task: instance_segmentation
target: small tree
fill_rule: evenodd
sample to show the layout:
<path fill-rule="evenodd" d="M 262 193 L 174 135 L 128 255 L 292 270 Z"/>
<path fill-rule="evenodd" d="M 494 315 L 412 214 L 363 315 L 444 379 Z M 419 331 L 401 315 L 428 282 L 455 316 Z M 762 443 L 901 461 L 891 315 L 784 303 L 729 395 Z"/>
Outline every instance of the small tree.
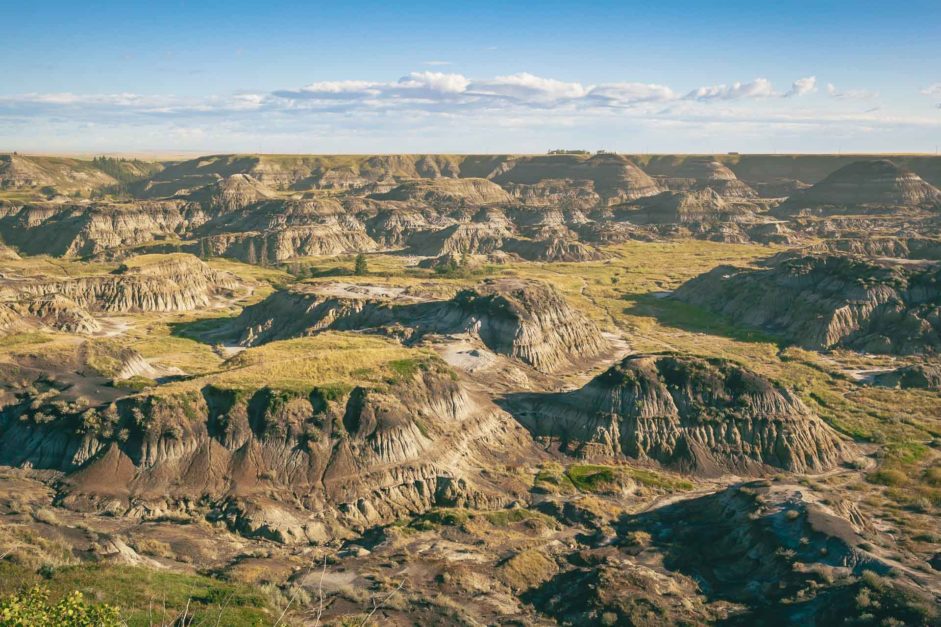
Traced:
<path fill-rule="evenodd" d="M 366 256 L 362 253 L 360 253 L 355 257 L 354 268 L 354 274 L 357 276 L 362 276 L 368 274 L 368 268 Z"/>

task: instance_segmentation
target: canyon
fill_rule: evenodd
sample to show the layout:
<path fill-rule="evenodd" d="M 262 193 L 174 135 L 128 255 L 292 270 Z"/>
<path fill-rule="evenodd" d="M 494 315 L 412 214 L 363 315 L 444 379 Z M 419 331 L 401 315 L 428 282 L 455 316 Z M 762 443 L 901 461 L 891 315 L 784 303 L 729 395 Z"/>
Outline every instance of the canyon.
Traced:
<path fill-rule="evenodd" d="M 277 624 L 832 624 L 937 624 L 941 583 L 941 450 L 939 446 L 941 315 L 941 158 L 915 155 L 212 155 L 176 161 L 0 155 L 0 572 L 6 580 L 64 581 L 88 568 L 99 574 L 103 596 L 116 578 L 200 581 L 213 592 L 191 600 L 200 621 L 212 622 L 251 606 L 252 620 Z M 225 605 L 224 594 L 238 595 L 239 610 Z"/>

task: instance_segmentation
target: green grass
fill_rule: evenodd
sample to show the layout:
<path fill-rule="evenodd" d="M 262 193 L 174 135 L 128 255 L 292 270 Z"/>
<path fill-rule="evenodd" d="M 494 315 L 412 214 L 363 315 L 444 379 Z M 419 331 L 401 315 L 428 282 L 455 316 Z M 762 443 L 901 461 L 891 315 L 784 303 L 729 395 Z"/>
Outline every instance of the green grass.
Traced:
<path fill-rule="evenodd" d="M 579 490 L 585 492 L 595 492 L 606 491 L 616 487 L 619 479 L 619 472 L 615 467 L 585 464 L 576 464 L 568 467 L 566 475 L 573 485 Z"/>
<path fill-rule="evenodd" d="M 111 604 L 119 608 L 123 620 L 131 627 L 172 623 L 189 605 L 188 616 L 195 616 L 194 624 L 220 624 L 238 626 L 271 625 L 278 615 L 267 598 L 257 590 L 245 585 L 226 582 L 195 574 L 186 574 L 121 565 L 93 565 L 67 566 L 44 571 L 45 577 L 8 562 L 0 562 L 0 591 L 4 596 L 36 583 L 47 586 L 54 600 L 74 590 L 82 591 L 88 601 Z"/>
<path fill-rule="evenodd" d="M 566 469 L 565 476 L 577 490 L 590 493 L 602 493 L 615 491 L 629 481 L 633 481 L 646 487 L 670 492 L 690 490 L 694 487 L 691 482 L 651 470 L 634 468 L 626 466 L 612 466 L 592 464 L 573 464 Z"/>

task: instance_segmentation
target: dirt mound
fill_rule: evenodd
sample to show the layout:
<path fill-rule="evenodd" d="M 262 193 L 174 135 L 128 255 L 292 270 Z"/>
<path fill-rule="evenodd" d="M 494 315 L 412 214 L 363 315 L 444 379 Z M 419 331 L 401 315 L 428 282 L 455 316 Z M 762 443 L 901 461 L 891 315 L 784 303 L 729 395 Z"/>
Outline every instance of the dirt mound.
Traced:
<path fill-rule="evenodd" d="M 898 166 L 891 161 L 882 159 L 854 162 L 839 169 L 808 189 L 796 193 L 774 211 L 779 216 L 795 215 L 805 209 L 817 212 L 835 212 L 847 208 L 936 208 L 941 206 L 941 191 L 925 181 L 915 173 Z"/>

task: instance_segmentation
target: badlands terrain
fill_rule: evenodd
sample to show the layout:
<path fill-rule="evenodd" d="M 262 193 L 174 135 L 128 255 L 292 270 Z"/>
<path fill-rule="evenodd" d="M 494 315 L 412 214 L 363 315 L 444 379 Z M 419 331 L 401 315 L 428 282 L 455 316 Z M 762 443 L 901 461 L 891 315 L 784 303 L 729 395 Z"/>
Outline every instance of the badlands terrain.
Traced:
<path fill-rule="evenodd" d="M 78 589 L 94 604 L 108 604 L 128 625 L 938 625 L 941 614 L 941 157 L 912 155 L 602 155 L 214 155 L 174 163 L 0 154 L 0 598 L 40 583 L 57 599 Z"/>

